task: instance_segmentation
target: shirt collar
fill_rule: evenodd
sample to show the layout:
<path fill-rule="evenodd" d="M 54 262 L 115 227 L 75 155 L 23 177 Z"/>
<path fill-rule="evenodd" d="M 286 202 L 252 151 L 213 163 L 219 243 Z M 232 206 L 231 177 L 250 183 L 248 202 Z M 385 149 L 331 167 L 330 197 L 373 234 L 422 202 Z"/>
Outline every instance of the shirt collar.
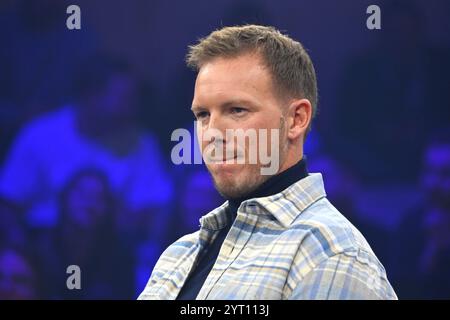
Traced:
<path fill-rule="evenodd" d="M 284 228 L 288 228 L 297 217 L 307 208 L 315 202 L 326 196 L 322 175 L 319 173 L 313 173 L 293 184 L 281 192 L 267 197 L 255 198 L 249 199 L 241 203 L 238 211 L 250 214 L 265 214 L 273 216 Z M 228 200 L 224 204 L 205 215 L 200 220 L 201 227 L 212 230 L 217 230 L 225 228 L 230 222 L 226 212 L 228 205 Z"/>

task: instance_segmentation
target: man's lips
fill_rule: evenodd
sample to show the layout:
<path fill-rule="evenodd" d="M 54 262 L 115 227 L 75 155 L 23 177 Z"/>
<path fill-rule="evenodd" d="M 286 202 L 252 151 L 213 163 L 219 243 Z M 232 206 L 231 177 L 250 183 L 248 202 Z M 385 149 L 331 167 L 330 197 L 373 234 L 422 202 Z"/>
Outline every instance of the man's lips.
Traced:
<path fill-rule="evenodd" d="M 205 148 L 203 155 L 205 162 L 210 163 L 234 163 L 238 160 L 243 159 L 246 151 L 238 149 L 231 150 L 227 149 L 226 145 L 210 145 Z"/>
<path fill-rule="evenodd" d="M 237 156 L 232 156 L 234 157 L 226 158 L 218 158 L 210 157 L 206 159 L 205 160 L 210 163 L 222 163 L 235 162 L 235 161 L 237 158 Z"/>

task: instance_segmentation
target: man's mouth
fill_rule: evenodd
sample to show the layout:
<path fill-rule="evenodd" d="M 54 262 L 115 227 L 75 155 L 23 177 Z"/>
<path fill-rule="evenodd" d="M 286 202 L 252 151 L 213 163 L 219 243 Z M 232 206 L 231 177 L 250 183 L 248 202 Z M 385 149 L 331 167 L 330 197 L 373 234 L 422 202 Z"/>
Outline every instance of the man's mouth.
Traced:
<path fill-rule="evenodd" d="M 234 163 L 237 158 L 237 155 L 233 155 L 235 156 L 225 158 L 225 157 L 216 158 L 214 157 L 209 157 L 206 159 L 204 160 L 208 163 L 218 164 L 223 163 Z"/>
<path fill-rule="evenodd" d="M 237 149 L 231 150 L 227 149 L 227 147 L 223 145 L 219 146 L 208 146 L 204 155 L 204 159 L 206 163 L 219 164 L 230 164 L 235 163 L 243 158 L 245 154 L 244 150 Z M 208 149 L 212 147 L 214 149 Z M 219 150 L 220 152 L 216 152 Z"/>

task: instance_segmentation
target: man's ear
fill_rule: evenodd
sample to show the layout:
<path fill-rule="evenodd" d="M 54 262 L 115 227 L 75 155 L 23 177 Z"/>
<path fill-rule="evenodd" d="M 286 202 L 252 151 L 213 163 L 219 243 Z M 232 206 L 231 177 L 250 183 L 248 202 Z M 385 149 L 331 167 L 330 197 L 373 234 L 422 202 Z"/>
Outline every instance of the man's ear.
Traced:
<path fill-rule="evenodd" d="M 295 140 L 302 136 L 304 137 L 308 127 L 311 121 L 312 115 L 312 107 L 310 101 L 307 99 L 296 99 L 291 102 L 288 108 L 287 135 L 290 140 Z"/>

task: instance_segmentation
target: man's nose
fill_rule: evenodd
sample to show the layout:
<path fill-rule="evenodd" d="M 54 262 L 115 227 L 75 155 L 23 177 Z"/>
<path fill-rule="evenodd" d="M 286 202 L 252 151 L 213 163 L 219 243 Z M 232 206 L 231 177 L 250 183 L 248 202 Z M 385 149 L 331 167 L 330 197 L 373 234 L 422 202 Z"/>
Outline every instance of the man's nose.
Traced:
<path fill-rule="evenodd" d="M 208 124 L 208 129 L 210 128 L 214 129 L 221 130 L 221 126 L 223 125 L 223 120 L 222 118 L 218 112 L 211 112 Z"/>
<path fill-rule="evenodd" d="M 224 142 L 225 134 L 225 130 L 226 130 L 224 121 L 223 120 L 220 115 L 216 113 L 212 113 L 210 116 L 208 124 L 206 129 L 208 142 L 220 142 L 218 143 Z"/>

